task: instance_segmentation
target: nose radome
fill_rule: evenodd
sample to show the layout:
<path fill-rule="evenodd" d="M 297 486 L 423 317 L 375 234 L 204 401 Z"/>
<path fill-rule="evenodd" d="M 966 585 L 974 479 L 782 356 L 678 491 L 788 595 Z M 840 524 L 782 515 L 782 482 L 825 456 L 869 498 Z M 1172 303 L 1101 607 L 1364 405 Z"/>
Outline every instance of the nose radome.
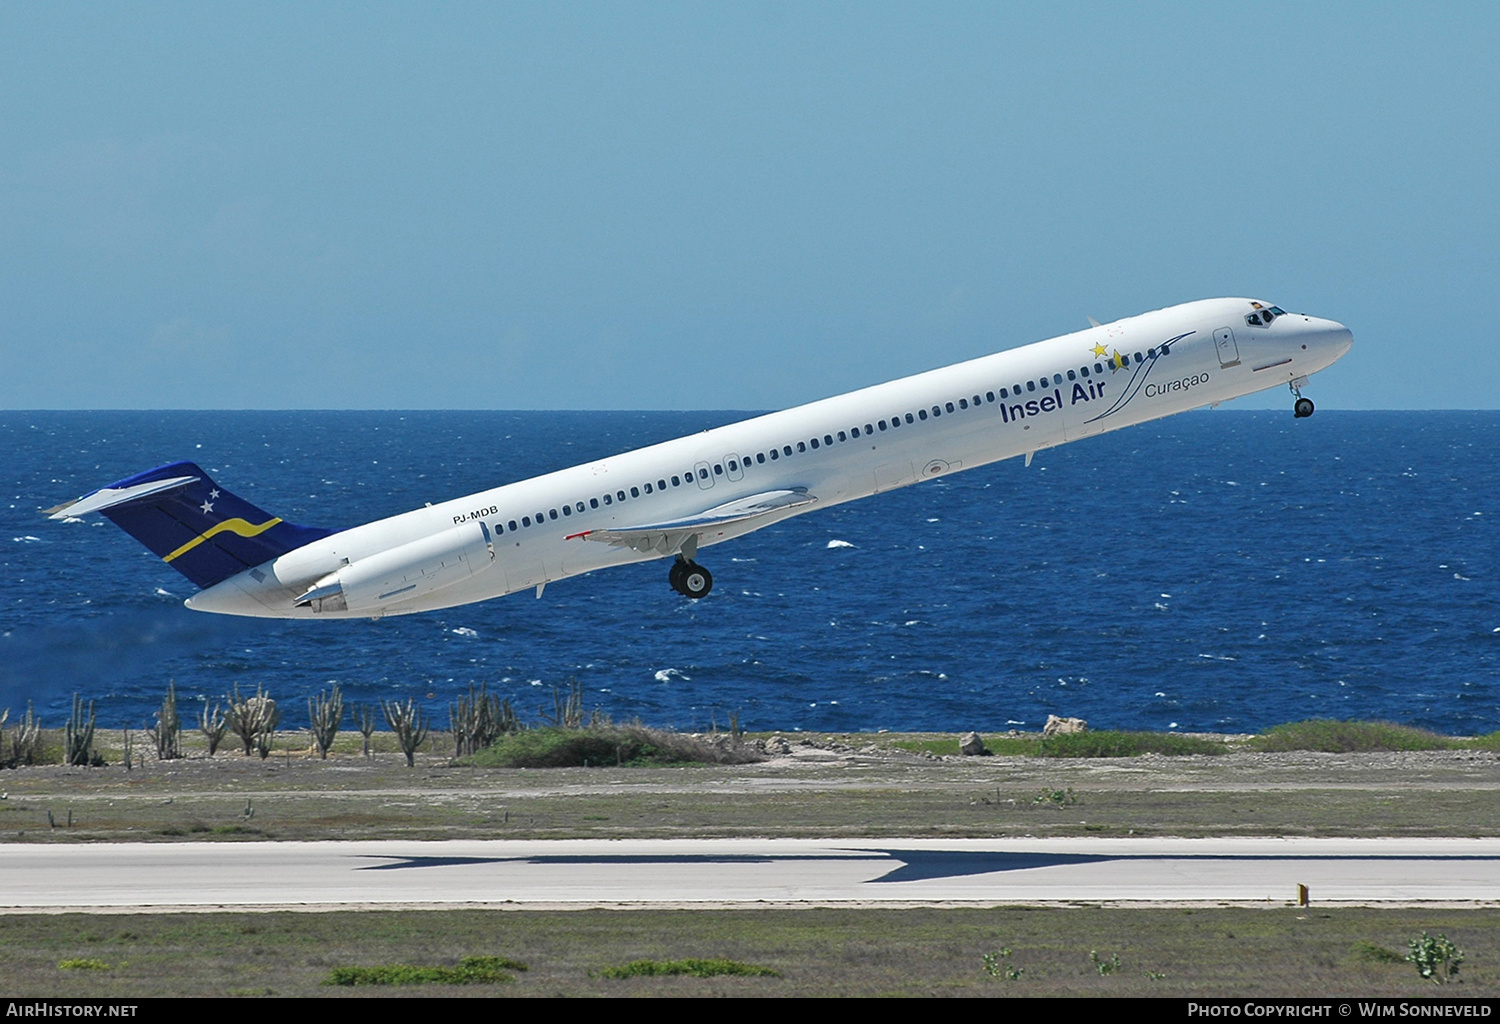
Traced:
<path fill-rule="evenodd" d="M 1352 348 L 1353 339 L 1352 332 L 1348 328 L 1341 324 L 1334 323 L 1335 332 L 1336 358 L 1341 357 Z"/>

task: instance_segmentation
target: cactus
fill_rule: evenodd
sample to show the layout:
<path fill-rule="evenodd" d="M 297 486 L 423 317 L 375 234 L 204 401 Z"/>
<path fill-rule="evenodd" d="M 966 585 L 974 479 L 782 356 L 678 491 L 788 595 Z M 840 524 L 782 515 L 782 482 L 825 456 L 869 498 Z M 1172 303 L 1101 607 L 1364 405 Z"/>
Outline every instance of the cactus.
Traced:
<path fill-rule="evenodd" d="M 310 728 L 314 744 L 321 758 L 325 760 L 342 722 L 344 705 L 338 684 L 334 683 L 330 694 L 320 693 L 314 698 L 309 698 L 308 705 Z"/>
<path fill-rule="evenodd" d="M 148 726 L 146 730 L 154 739 L 158 760 L 170 760 L 182 757 L 180 744 L 181 738 L 181 720 L 177 711 L 177 701 L 174 683 L 170 681 L 160 709 L 156 713 L 156 726 Z"/>
<path fill-rule="evenodd" d="M 414 767 L 414 753 L 426 738 L 429 728 L 425 711 L 409 698 L 404 704 L 394 701 L 382 701 L 381 705 L 388 723 L 395 734 L 410 767 Z"/>
<path fill-rule="evenodd" d="M 72 713 L 65 727 L 65 763 L 72 766 L 88 766 L 94 761 L 92 748 L 95 729 L 95 701 L 89 701 L 87 707 L 87 718 L 85 722 L 83 704 L 79 695 L 75 692 L 73 699 Z"/>
<path fill-rule="evenodd" d="M 242 742 L 246 757 L 256 750 L 264 760 L 268 755 L 270 746 L 281 717 L 275 701 L 267 695 L 259 685 L 254 696 L 246 698 L 241 696 L 236 683 L 225 716 L 226 725 Z"/>

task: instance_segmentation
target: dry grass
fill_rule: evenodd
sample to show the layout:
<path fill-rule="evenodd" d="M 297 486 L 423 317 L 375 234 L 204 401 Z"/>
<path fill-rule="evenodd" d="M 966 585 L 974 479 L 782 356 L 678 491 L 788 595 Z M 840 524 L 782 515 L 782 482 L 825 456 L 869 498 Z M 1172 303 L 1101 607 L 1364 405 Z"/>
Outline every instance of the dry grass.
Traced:
<path fill-rule="evenodd" d="M 634 911 L 480 911 L 7 917 L 0 928 L 0 972 L 11 995 L 40 996 L 404 995 L 474 994 L 472 987 L 437 983 L 412 987 L 330 987 L 325 983 L 336 969 L 365 964 L 454 964 L 479 952 L 523 959 L 529 967 L 511 984 L 482 987 L 484 995 L 551 996 L 883 996 L 1431 996 L 1434 988 L 1409 964 L 1371 956 L 1369 949 L 1401 950 L 1422 931 L 1443 932 L 1467 952 L 1457 993 L 1473 999 L 1500 996 L 1500 915 L 1485 910 L 1109 909 L 1082 906 L 1070 909 Z M 775 970 L 777 977 L 601 976 L 606 967 L 640 961 L 726 960 Z M 982 956 L 1001 947 L 1012 950 L 1005 962 L 1022 972 L 1016 981 L 986 974 Z M 107 962 L 111 970 L 60 970 L 64 960 Z M 1089 952 L 1120 959 L 1120 968 L 1101 976 Z"/>

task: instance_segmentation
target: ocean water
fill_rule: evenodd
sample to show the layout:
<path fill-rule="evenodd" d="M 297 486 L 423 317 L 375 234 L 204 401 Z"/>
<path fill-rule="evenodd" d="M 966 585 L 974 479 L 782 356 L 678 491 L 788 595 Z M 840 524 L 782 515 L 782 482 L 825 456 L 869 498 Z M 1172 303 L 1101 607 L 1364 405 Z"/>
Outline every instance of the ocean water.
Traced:
<path fill-rule="evenodd" d="M 0 709 L 34 701 L 45 725 L 62 725 L 73 692 L 97 700 L 101 725 L 143 725 L 172 679 L 187 718 L 197 700 L 264 685 L 283 705 L 287 727 L 305 722 L 306 697 L 336 681 L 352 701 L 417 697 L 445 724 L 449 702 L 475 682 L 512 699 L 525 718 L 552 704 L 553 687 L 579 681 L 588 707 L 688 729 L 724 723 L 733 712 L 747 729 L 860 730 L 1039 728 L 1049 713 L 1086 717 L 1094 727 L 1243 731 L 1307 717 L 1381 718 L 1461 734 L 1500 729 L 1500 611 L 1496 599 L 1500 473 L 1493 455 L 1500 413 L 1319 412 L 1313 419 L 1224 409 L 1175 417 L 1007 462 L 811 514 L 704 552 L 716 589 L 694 604 L 667 589 L 665 561 L 613 569 L 478 605 L 380 621 L 292 622 L 232 619 L 184 610 L 192 585 L 106 521 L 54 524 L 36 511 L 161 462 L 193 458 L 234 491 L 292 522 L 343 527 L 740 418 L 740 413 L 370 412 L 0 412 Z"/>

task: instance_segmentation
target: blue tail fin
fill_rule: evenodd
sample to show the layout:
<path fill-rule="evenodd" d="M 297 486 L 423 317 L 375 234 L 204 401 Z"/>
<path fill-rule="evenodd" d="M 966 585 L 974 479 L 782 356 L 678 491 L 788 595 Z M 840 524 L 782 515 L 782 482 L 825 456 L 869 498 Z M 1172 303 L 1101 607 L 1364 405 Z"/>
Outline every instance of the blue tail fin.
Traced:
<path fill-rule="evenodd" d="M 210 587 L 234 575 L 337 531 L 290 524 L 219 487 L 202 469 L 192 462 L 176 462 L 130 477 L 76 500 L 46 511 L 59 519 L 94 511 L 102 513 L 202 589 Z"/>

